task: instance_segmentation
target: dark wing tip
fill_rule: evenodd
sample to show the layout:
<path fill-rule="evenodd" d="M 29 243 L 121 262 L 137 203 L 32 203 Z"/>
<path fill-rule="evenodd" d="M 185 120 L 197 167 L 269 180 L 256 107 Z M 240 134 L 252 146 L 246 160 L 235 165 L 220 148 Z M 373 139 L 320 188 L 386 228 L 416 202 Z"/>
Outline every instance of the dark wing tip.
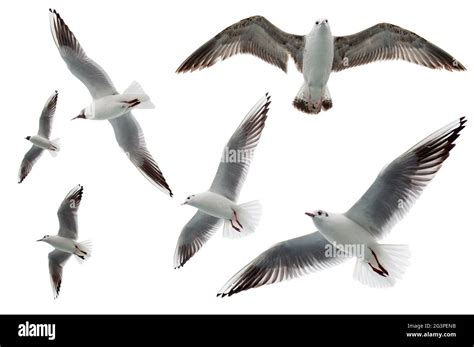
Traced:
<path fill-rule="evenodd" d="M 162 172 L 151 156 L 151 155 L 146 156 L 141 164 L 137 166 L 140 172 L 147 178 L 155 185 L 167 191 L 170 197 L 174 197 L 171 189 L 166 181 Z"/>
<path fill-rule="evenodd" d="M 215 64 L 219 59 L 219 57 L 212 57 L 213 53 L 216 43 L 216 39 L 220 34 L 219 34 L 205 43 L 201 46 L 185 59 L 177 69 L 176 73 L 194 72 L 194 71 L 203 69 L 211 66 Z"/>
<path fill-rule="evenodd" d="M 184 244 L 183 245 L 179 245 L 175 253 L 175 262 L 174 269 L 179 269 L 184 267 L 184 266 L 192 256 L 196 253 L 193 249 L 193 245 Z"/>

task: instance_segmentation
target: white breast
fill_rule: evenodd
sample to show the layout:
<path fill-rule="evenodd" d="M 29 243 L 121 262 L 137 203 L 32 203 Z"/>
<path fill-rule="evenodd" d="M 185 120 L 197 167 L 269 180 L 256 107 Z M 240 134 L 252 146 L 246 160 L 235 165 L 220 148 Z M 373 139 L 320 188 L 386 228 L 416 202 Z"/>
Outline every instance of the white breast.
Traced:
<path fill-rule="evenodd" d="M 370 234 L 358 224 L 345 216 L 346 215 L 331 213 L 328 218 L 324 218 L 319 222 L 315 219 L 315 223 L 322 235 L 331 243 L 341 245 L 348 245 L 359 244 L 370 245 L 376 242 Z"/>
<path fill-rule="evenodd" d="M 210 192 L 200 193 L 198 199 L 195 203 L 194 206 L 198 208 L 204 212 L 210 215 L 220 218 L 227 219 L 227 220 L 232 219 L 233 215 L 233 207 L 235 204 L 230 200 L 218 194 Z"/>
<path fill-rule="evenodd" d="M 75 251 L 75 243 L 73 240 L 59 236 L 52 236 L 48 238 L 48 243 L 58 250 L 69 253 L 74 253 Z"/>
<path fill-rule="evenodd" d="M 325 87 L 331 73 L 334 54 L 334 47 L 333 38 L 328 24 L 323 25 L 315 26 L 311 32 L 306 37 L 305 48 L 303 58 L 303 74 L 306 84 L 311 87 L 320 88 Z"/>
<path fill-rule="evenodd" d="M 35 145 L 40 148 L 48 150 L 49 149 L 51 144 L 49 140 L 44 138 L 40 136 L 35 135 L 30 138 L 30 141 Z"/>

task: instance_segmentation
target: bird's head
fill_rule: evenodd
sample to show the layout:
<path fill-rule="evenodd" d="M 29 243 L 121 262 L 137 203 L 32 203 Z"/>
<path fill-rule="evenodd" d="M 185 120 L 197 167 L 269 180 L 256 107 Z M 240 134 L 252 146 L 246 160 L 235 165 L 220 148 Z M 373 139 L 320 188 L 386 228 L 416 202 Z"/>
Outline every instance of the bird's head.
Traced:
<path fill-rule="evenodd" d="M 328 26 L 329 24 L 327 19 L 323 18 L 324 19 L 319 19 L 315 21 L 315 26 L 318 27 Z"/>
<path fill-rule="evenodd" d="M 41 239 L 36 240 L 38 241 L 36 242 L 44 241 L 42 242 L 49 240 L 49 238 L 52 236 L 48 235 L 43 236 Z"/>
<path fill-rule="evenodd" d="M 319 19 L 315 21 L 313 28 L 313 32 L 331 33 L 329 23 L 327 19 Z"/>
<path fill-rule="evenodd" d="M 182 205 L 187 205 L 194 206 L 194 204 L 196 201 L 196 195 L 192 195 L 188 196 Z"/>
<path fill-rule="evenodd" d="M 313 223 L 317 225 L 325 222 L 329 218 L 329 214 L 327 212 L 320 210 L 316 210 L 312 212 L 306 212 L 305 214 L 311 218 L 313 222 Z"/>
<path fill-rule="evenodd" d="M 25 139 L 29 141 L 30 141 L 31 137 L 32 136 L 26 136 Z"/>
<path fill-rule="evenodd" d="M 79 119 L 84 119 L 88 118 L 86 116 L 86 109 L 82 109 L 80 112 L 80 114 L 72 119 L 72 120 Z"/>

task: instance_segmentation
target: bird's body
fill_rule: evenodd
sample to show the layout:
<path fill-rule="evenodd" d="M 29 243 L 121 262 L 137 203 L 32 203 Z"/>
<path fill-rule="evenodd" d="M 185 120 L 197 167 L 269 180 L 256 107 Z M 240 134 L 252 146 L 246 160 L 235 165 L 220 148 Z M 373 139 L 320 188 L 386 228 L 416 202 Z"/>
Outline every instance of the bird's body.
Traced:
<path fill-rule="evenodd" d="M 344 36 L 332 36 L 327 19 L 317 21 L 308 35 L 297 35 L 284 32 L 262 16 L 254 16 L 242 20 L 228 27 L 206 42 L 187 58 L 177 69 L 177 73 L 191 72 L 212 66 L 219 61 L 240 53 L 251 54 L 287 72 L 288 56 L 292 57 L 298 70 L 303 73 L 304 83 L 293 102 L 294 107 L 305 113 L 316 114 L 333 106 L 327 83 L 331 73 L 376 61 L 400 59 L 433 69 L 444 69 L 450 71 L 460 71 L 465 70 L 464 66 L 447 52 L 411 31 L 389 23 L 380 23 L 355 34 Z"/>
<path fill-rule="evenodd" d="M 333 213 L 328 213 L 328 216 L 318 219 L 314 218 L 313 221 L 319 232 L 332 244 L 337 247 L 345 248 L 345 246 L 356 245 L 361 244 L 359 245 L 373 246 L 376 242 L 375 238 L 362 227 L 347 217 L 343 214 Z"/>
<path fill-rule="evenodd" d="M 60 251 L 72 254 L 75 254 L 77 249 L 78 243 L 74 240 L 64 237 L 56 235 L 51 235 L 46 239 L 42 241 L 45 242 L 49 244 L 55 248 L 56 249 Z"/>
<path fill-rule="evenodd" d="M 124 115 L 133 109 L 137 108 L 146 109 L 150 109 L 154 108 L 154 104 L 150 100 L 149 96 L 145 94 L 142 88 L 137 82 L 133 82 L 129 88 L 122 94 L 107 95 L 93 100 L 91 104 L 83 110 L 82 110 L 80 115 L 75 118 L 84 118 L 92 120 L 110 120 Z"/>
<path fill-rule="evenodd" d="M 29 137 L 29 141 L 34 145 L 44 150 L 55 152 L 59 151 L 60 147 L 59 147 L 58 143 L 55 142 L 43 137 L 38 135 L 34 135 L 34 136 Z"/>
<path fill-rule="evenodd" d="M 347 253 L 343 256 L 357 258 L 357 264 L 367 265 L 377 273 L 383 273 L 384 269 L 389 276 L 390 274 L 385 268 L 391 268 L 390 263 L 385 264 L 381 259 L 386 259 L 386 256 L 383 245 L 379 245 L 375 237 L 363 227 L 349 218 L 345 214 L 333 213 L 328 213 L 321 211 L 320 216 L 318 211 L 312 214 L 312 219 L 314 224 L 318 230 L 328 242 L 341 251 Z M 377 286 L 394 285 L 393 280 L 388 283 L 378 283 Z"/>
<path fill-rule="evenodd" d="M 401 278 L 408 266 L 410 254 L 407 244 L 383 244 L 379 242 L 410 209 L 425 187 L 435 176 L 450 153 L 466 122 L 465 117 L 461 118 L 436 131 L 409 149 L 383 168 L 367 191 L 362 196 L 349 210 L 342 214 L 330 213 L 320 210 L 305 213 L 311 218 L 318 231 L 279 243 L 262 253 L 230 279 L 218 295 L 225 297 L 252 288 L 298 277 L 311 272 L 340 264 L 346 259 L 355 257 L 354 279 L 370 287 L 386 287 L 393 286 L 397 280 Z"/>
<path fill-rule="evenodd" d="M 187 203 L 189 205 L 197 208 L 203 212 L 209 215 L 219 218 L 227 220 L 231 220 L 238 208 L 237 204 L 229 199 L 219 194 L 208 191 L 195 195 L 194 196 L 191 202 Z"/>
<path fill-rule="evenodd" d="M 332 69 L 334 54 L 334 40 L 328 23 L 325 19 L 317 22 L 311 31 L 306 37 L 305 42 L 305 47 L 303 53 L 303 67 L 302 71 L 304 79 L 303 85 L 294 101 L 294 105 L 298 108 L 311 109 L 318 113 L 323 106 L 323 101 L 325 101 L 327 106 L 331 102 L 330 98 L 325 98 L 328 93 L 326 91 L 328 82 Z"/>

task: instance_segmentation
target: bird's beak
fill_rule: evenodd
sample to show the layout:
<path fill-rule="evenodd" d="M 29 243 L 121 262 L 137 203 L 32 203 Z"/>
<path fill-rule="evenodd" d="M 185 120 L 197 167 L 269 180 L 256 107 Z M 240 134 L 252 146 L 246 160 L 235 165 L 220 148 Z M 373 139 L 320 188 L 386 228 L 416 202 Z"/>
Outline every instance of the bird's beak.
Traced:
<path fill-rule="evenodd" d="M 38 239 L 40 240 L 35 240 L 38 242 L 43 241 L 43 239 Z"/>
<path fill-rule="evenodd" d="M 78 115 L 78 116 L 71 119 L 71 120 L 80 119 L 85 119 L 86 118 L 85 115 Z"/>
<path fill-rule="evenodd" d="M 187 205 L 187 201 L 186 201 L 182 203 L 181 206 L 186 205 Z"/>
<path fill-rule="evenodd" d="M 315 217 L 315 215 L 316 214 L 309 212 L 304 213 L 308 216 L 312 217 L 311 218 Z"/>

